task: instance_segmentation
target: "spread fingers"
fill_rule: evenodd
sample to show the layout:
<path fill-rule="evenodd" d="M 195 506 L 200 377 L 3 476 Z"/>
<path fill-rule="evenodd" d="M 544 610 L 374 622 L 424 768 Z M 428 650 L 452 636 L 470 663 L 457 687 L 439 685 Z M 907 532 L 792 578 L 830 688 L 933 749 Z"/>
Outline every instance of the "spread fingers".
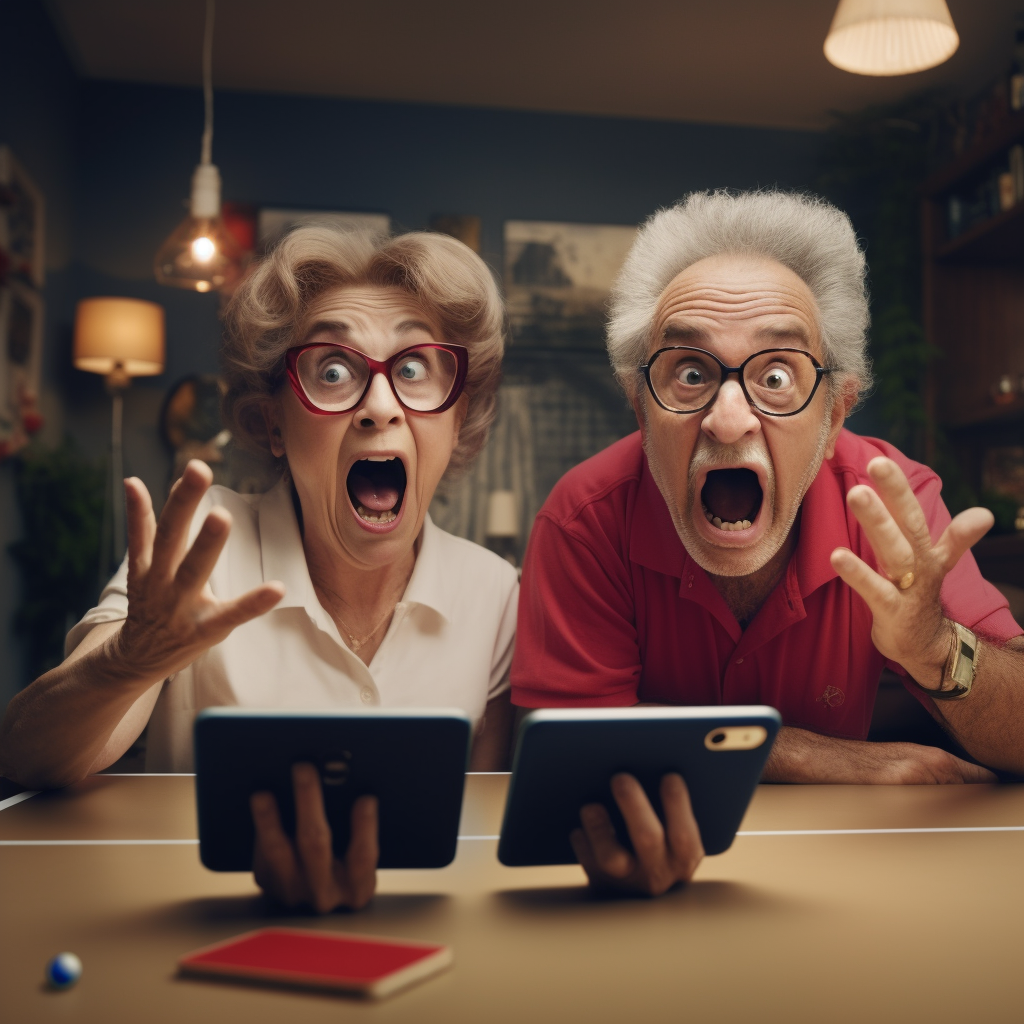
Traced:
<path fill-rule="evenodd" d="M 129 568 L 129 573 L 137 578 L 144 577 L 149 571 L 156 528 L 156 521 L 151 498 L 147 489 L 140 479 L 134 477 L 124 480 L 124 487 L 127 516 L 127 529 Z"/>
<path fill-rule="evenodd" d="M 151 570 L 158 579 L 171 579 L 185 553 L 189 528 L 197 507 L 212 481 L 212 472 L 206 464 L 198 460 L 190 460 L 182 475 L 172 488 L 158 521 L 154 540 Z"/>
<path fill-rule="evenodd" d="M 881 500 L 892 516 L 901 532 L 910 543 L 915 553 L 923 553 L 930 550 L 932 542 L 925 514 L 904 473 L 893 460 L 883 457 L 876 457 L 868 463 L 867 470 Z"/>
<path fill-rule="evenodd" d="M 848 493 L 847 502 L 865 532 L 878 560 L 881 570 L 895 580 L 915 568 L 915 556 L 913 547 L 878 494 L 866 485 L 855 485 Z"/>
<path fill-rule="evenodd" d="M 179 589 L 185 593 L 193 593 L 201 589 L 208 580 L 228 538 L 232 520 L 226 509 L 216 507 L 207 516 L 195 540 L 175 572 L 175 581 Z"/>

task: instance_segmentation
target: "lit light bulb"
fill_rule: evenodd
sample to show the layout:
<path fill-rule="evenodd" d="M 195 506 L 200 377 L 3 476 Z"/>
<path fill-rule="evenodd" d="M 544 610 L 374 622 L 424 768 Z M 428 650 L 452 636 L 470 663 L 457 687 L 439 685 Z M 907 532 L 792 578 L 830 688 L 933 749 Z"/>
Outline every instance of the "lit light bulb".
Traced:
<path fill-rule="evenodd" d="M 154 268 L 157 281 L 163 284 L 204 292 L 231 286 L 238 280 L 242 269 L 243 254 L 236 240 L 224 225 L 220 215 L 220 175 L 215 165 L 199 164 L 193 178 L 190 213 L 161 246 L 155 257 Z"/>
<path fill-rule="evenodd" d="M 216 245 L 209 237 L 201 236 L 192 242 L 192 254 L 194 259 L 201 263 L 207 263 L 213 257 L 216 252 Z"/>

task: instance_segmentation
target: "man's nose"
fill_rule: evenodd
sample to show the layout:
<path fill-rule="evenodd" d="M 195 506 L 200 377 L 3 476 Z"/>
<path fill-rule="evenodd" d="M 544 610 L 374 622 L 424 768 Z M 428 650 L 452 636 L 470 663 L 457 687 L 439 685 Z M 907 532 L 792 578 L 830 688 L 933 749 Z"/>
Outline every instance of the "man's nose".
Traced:
<path fill-rule="evenodd" d="M 404 417 L 404 411 L 397 399 L 384 373 L 375 373 L 364 398 L 355 411 L 353 422 L 363 428 L 379 428 L 389 424 L 400 423 Z"/>
<path fill-rule="evenodd" d="M 738 381 L 730 379 L 723 383 L 714 402 L 702 420 L 701 429 L 710 438 L 721 444 L 734 444 L 746 437 L 758 433 L 761 428 L 760 420 L 754 413 Z"/>

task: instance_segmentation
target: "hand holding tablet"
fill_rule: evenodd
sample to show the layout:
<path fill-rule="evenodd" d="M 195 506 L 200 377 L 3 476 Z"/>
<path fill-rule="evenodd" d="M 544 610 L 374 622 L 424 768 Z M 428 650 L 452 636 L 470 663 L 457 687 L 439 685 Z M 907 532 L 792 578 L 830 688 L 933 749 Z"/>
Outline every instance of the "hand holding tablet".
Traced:
<path fill-rule="evenodd" d="M 620 843 L 607 808 L 601 803 L 585 804 L 580 811 L 581 827 L 569 833 L 573 849 L 593 888 L 659 895 L 681 882 L 689 881 L 705 854 L 685 783 L 678 773 L 663 775 L 660 786 L 660 798 L 664 822 L 657 815 L 638 780 L 628 773 L 617 773 L 610 781 L 611 792 L 627 829 L 632 852 Z"/>

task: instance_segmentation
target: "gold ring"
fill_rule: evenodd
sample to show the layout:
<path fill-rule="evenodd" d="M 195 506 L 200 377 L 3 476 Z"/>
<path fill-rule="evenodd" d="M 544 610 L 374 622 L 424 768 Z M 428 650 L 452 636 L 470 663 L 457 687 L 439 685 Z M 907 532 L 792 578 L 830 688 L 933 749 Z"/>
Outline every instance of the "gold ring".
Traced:
<path fill-rule="evenodd" d="M 901 591 L 905 591 L 914 583 L 915 575 L 913 571 L 908 571 L 897 580 L 899 581 L 893 580 Z"/>

